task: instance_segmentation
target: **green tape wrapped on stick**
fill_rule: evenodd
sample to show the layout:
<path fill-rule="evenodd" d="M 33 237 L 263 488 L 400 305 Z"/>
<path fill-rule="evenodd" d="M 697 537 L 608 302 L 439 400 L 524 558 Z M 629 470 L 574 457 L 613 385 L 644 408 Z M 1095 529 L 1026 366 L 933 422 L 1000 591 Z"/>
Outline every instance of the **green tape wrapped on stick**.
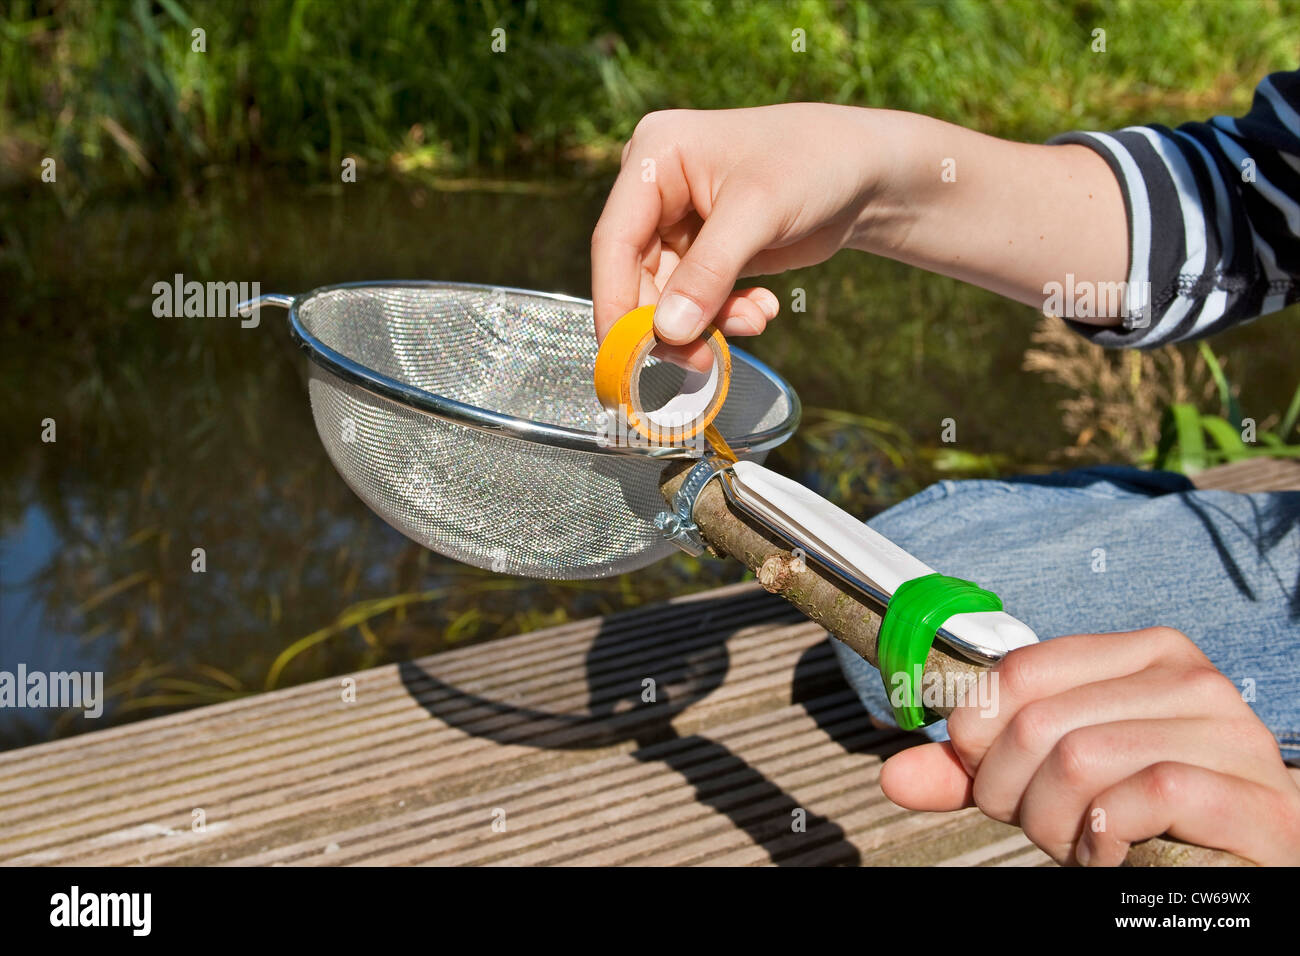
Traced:
<path fill-rule="evenodd" d="M 919 679 L 938 630 L 955 614 L 1003 610 L 1002 600 L 997 595 L 969 581 L 934 573 L 903 582 L 890 599 L 878 636 L 878 656 L 880 671 L 898 725 L 905 730 L 913 730 L 930 722 L 922 704 L 922 693 Z"/>

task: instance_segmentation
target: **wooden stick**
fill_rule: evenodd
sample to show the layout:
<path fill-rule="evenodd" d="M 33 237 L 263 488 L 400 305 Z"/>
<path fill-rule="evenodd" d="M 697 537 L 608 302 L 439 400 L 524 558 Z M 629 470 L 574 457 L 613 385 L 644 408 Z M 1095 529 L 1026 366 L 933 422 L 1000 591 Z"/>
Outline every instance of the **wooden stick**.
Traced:
<path fill-rule="evenodd" d="M 715 555 L 735 557 L 753 571 L 765 590 L 778 594 L 846 644 L 873 666 L 878 668 L 877 644 L 880 616 L 829 573 L 794 556 L 780 540 L 733 510 L 718 481 L 710 481 L 695 499 L 694 518 L 706 543 Z M 1164 836 L 1132 844 L 1124 862 L 1124 866 L 1249 866 L 1254 864 L 1230 853 L 1189 844 Z M 983 667 L 948 652 L 937 641 L 926 658 L 923 681 L 941 681 L 940 687 L 973 691 Z M 670 504 L 693 462 L 682 462 L 666 468 L 659 488 Z M 953 708 L 938 705 L 931 709 L 945 718 Z"/>

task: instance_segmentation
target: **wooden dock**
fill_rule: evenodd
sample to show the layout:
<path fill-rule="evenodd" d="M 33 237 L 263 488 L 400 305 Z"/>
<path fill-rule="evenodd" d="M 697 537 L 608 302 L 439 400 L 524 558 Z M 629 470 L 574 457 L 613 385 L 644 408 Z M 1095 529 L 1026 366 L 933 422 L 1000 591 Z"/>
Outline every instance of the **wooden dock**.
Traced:
<path fill-rule="evenodd" d="M 839 672 L 824 631 L 754 585 L 745 583 L 625 614 L 573 623 L 481 645 L 0 754 L 0 863 L 11 865 L 231 864 L 640 865 L 1039 865 L 1050 861 L 1017 830 L 970 810 L 948 814 L 909 813 L 886 801 L 877 784 L 881 759 L 911 742 L 904 734 L 875 730 Z M 1300 489 L 1300 463 L 1261 461 L 1206 471 L 1199 484 L 1243 490 Z"/>

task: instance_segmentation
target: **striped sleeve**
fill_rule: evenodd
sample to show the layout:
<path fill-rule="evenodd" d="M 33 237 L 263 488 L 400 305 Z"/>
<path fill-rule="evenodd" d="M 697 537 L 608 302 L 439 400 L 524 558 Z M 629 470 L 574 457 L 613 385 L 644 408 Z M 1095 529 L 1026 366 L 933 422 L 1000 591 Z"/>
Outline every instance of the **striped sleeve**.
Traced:
<path fill-rule="evenodd" d="M 1070 132 L 1053 138 L 1050 143 L 1077 143 L 1093 149 L 1107 161 L 1122 189 L 1128 219 L 1130 264 L 1121 325 L 1106 327 L 1065 319 L 1071 327 L 1096 343 L 1108 346 L 1147 348 L 1204 336 L 1279 310 L 1300 298 L 1300 71 L 1272 73 L 1257 86 L 1250 112 L 1239 118 L 1220 116 L 1171 129 L 1158 125 L 1131 127 L 1112 132 Z"/>

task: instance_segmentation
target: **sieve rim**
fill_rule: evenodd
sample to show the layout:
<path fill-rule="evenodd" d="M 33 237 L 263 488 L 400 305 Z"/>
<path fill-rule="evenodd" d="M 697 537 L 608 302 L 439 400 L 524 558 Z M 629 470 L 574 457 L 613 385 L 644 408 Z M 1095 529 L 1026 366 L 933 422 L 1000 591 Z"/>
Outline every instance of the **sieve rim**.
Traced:
<path fill-rule="evenodd" d="M 316 297 L 341 290 L 394 287 L 451 291 L 512 294 L 591 308 L 591 301 L 571 296 L 505 286 L 432 280 L 368 280 L 322 286 L 296 296 L 272 294 L 262 296 L 254 303 L 287 307 L 291 336 L 315 364 L 363 390 L 435 418 L 481 431 L 522 441 L 598 455 L 637 456 L 658 459 L 700 458 L 703 447 L 640 444 L 618 445 L 593 432 L 521 418 L 471 405 L 406 383 L 369 368 L 332 349 L 306 328 L 299 309 Z M 779 446 L 793 434 L 801 418 L 801 403 L 792 386 L 769 366 L 743 350 L 732 348 L 732 353 L 769 381 L 786 399 L 789 409 L 784 419 L 773 426 L 737 437 L 727 436 L 728 445 L 737 453 L 762 452 Z"/>

